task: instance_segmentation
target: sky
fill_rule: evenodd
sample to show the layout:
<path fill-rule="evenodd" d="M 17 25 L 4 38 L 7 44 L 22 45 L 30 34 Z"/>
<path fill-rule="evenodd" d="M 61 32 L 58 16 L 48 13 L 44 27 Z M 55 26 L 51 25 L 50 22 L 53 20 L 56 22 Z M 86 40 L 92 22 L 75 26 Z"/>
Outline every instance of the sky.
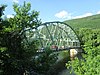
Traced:
<path fill-rule="evenodd" d="M 100 0 L 0 0 L 0 4 L 6 4 L 7 6 L 4 13 L 5 13 L 5 14 L 9 19 L 9 17 L 13 17 L 12 14 L 14 14 L 13 8 L 12 6 L 14 2 L 20 4 L 18 5 L 22 5 L 24 1 L 32 3 L 31 4 L 31 10 L 35 10 L 39 12 L 39 20 L 40 18 L 42 22 L 46 22 L 57 21 L 63 21 L 67 20 L 80 18 L 90 16 L 97 14 L 100 14 Z"/>

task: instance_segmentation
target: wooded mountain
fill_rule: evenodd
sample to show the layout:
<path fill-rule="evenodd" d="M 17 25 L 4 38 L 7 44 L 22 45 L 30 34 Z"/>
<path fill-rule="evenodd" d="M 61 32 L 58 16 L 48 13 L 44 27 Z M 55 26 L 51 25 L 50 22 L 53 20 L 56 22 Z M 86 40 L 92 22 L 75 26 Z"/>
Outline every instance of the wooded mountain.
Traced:
<path fill-rule="evenodd" d="M 100 29 L 100 14 L 95 15 L 82 18 L 69 20 L 63 21 L 68 24 L 74 28 L 76 29 L 79 28 L 77 29 L 82 28 L 87 28 Z"/>

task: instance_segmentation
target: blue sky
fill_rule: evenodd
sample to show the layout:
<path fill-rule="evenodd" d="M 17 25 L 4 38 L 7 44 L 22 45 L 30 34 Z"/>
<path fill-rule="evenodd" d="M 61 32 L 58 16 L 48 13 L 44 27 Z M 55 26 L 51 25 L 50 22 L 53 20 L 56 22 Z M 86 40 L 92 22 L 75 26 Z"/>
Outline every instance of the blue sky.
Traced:
<path fill-rule="evenodd" d="M 6 14 L 8 18 L 13 16 L 11 14 L 15 13 L 13 11 L 13 6 L 12 8 L 13 2 L 19 3 L 18 4 L 22 5 L 24 1 L 29 2 L 30 2 L 32 6 L 31 9 L 34 10 L 41 12 L 40 13 L 39 18 L 43 21 L 41 22 L 54 21 L 62 21 L 72 19 L 80 18 L 93 15 L 98 14 L 100 14 L 100 1 L 98 0 L 0 0 L 0 4 L 6 4 L 8 5 L 5 11 L 5 16 Z"/>

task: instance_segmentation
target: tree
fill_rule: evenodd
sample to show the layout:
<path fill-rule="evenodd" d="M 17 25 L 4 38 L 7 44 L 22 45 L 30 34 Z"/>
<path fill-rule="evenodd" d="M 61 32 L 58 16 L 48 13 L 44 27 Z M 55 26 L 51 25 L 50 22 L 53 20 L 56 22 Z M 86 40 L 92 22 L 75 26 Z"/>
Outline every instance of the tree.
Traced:
<path fill-rule="evenodd" d="M 34 9 L 31 13 L 30 9 L 31 11 L 31 5 L 30 3 L 26 3 L 24 2 L 23 6 L 19 6 L 18 4 L 14 4 L 13 7 L 15 8 L 13 8 L 16 14 L 12 16 L 14 16 L 14 18 L 11 18 L 5 21 L 2 21 L 2 30 L 0 32 L 0 74 L 3 75 L 21 75 L 26 72 L 30 72 L 28 73 L 34 72 L 31 74 L 35 75 L 33 74 L 43 73 L 41 74 L 46 74 L 47 71 L 49 71 L 49 68 L 52 67 L 52 66 L 56 60 L 57 59 L 55 54 L 52 54 L 52 51 L 49 49 L 45 50 L 45 53 L 37 55 L 38 46 L 39 46 L 38 40 L 29 40 L 31 39 L 33 34 L 34 34 L 33 30 L 34 26 L 35 28 L 36 26 L 41 24 L 41 22 L 42 21 L 38 20 L 38 16 L 40 14 L 36 11 Z M 38 63 L 40 64 L 37 64 Z"/>
<path fill-rule="evenodd" d="M 73 70 L 76 74 L 77 75 L 99 75 L 100 73 L 100 62 L 99 64 L 100 60 L 100 29 L 80 29 L 79 32 L 79 34 L 81 38 L 83 48 L 85 52 L 85 54 L 82 54 L 84 59 L 85 60 L 81 59 L 80 60 L 77 58 L 73 61 L 70 62 L 70 67 L 71 65 Z"/>
<path fill-rule="evenodd" d="M 1 5 L 0 8 L 0 19 L 3 14 L 3 11 L 6 9 L 4 8 L 8 5 Z"/>

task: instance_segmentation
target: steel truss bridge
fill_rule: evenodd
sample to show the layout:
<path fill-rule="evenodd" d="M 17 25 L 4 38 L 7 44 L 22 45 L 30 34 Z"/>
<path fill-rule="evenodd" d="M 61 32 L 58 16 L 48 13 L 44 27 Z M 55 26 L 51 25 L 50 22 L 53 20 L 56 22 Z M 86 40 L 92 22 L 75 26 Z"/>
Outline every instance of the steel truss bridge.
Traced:
<path fill-rule="evenodd" d="M 29 32 L 25 33 L 29 36 L 27 38 L 31 36 L 28 34 L 32 34 L 31 38 L 28 40 L 32 40 L 34 39 L 38 41 L 39 43 L 39 45 L 38 50 L 39 48 L 38 52 L 42 52 L 44 51 L 46 47 L 50 47 L 53 51 L 59 51 L 66 50 L 75 49 L 79 49 L 80 47 L 80 41 L 78 36 L 72 27 L 67 24 L 63 22 L 59 22 L 58 21 L 54 22 L 47 22 L 40 25 L 37 25 L 37 26 L 33 28 L 31 32 Z"/>

